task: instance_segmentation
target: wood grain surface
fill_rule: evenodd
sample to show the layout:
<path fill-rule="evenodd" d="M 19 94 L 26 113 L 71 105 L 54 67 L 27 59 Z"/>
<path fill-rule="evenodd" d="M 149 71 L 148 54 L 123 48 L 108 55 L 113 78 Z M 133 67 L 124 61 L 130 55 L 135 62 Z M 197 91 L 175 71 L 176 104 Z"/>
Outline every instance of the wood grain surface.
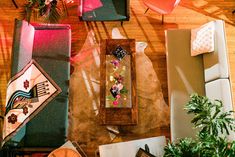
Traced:
<path fill-rule="evenodd" d="M 63 17 L 60 23 L 70 24 L 72 29 L 72 47 L 71 52 L 72 56 L 79 54 L 82 46 L 87 35 L 90 30 L 94 30 L 95 37 L 98 42 L 104 39 L 111 39 L 111 30 L 116 27 L 128 38 L 146 42 L 148 46 L 145 50 L 146 55 L 148 56 L 152 63 L 155 71 L 159 79 L 166 104 L 168 102 L 167 83 L 167 75 L 165 49 L 165 43 L 164 30 L 173 28 L 186 29 L 199 27 L 201 25 L 212 20 L 221 19 L 225 21 L 225 25 L 230 68 L 230 72 L 233 94 L 235 91 L 235 16 L 232 12 L 235 8 L 235 0 L 182 0 L 170 15 L 166 15 L 163 26 L 161 23 L 161 15 L 158 14 L 150 10 L 144 15 L 146 8 L 141 0 L 130 0 L 130 21 L 124 22 L 122 27 L 120 22 L 92 22 L 88 23 L 79 21 L 77 14 L 77 0 L 74 0 L 74 3 L 67 4 L 68 11 L 68 15 Z M 20 13 L 26 0 L 15 0 L 19 7 L 17 10 L 11 0 L 0 0 L 0 9 L 1 13 L 0 18 L 0 104 L 3 108 L 5 104 L 7 82 L 9 81 L 10 75 L 11 57 L 14 21 L 15 18 L 21 19 Z M 130 132 L 121 132 L 120 137 L 113 141 L 125 141 L 160 135 L 170 136 L 170 132 L 169 127 L 159 127 L 146 133 L 140 134 L 133 134 Z M 76 128 L 74 131 L 69 133 L 69 138 L 84 142 L 82 146 L 89 157 L 94 156 L 97 145 L 104 144 L 97 142 L 97 138 L 92 137 L 90 141 L 96 142 L 96 146 L 88 142 L 81 140 L 79 135 L 84 136 L 83 132 Z M 76 126 L 81 122 L 77 122 L 79 118 L 75 116 Z M 36 22 L 41 20 L 32 18 L 32 22 Z M 78 66 L 82 65 L 83 62 L 78 62 Z M 87 132 L 93 129 L 91 126 Z M 73 99 L 72 95 L 69 99 Z M 88 135 L 84 137 L 88 139 Z M 2 114 L 5 111 L 1 110 Z M 235 100 L 233 96 L 233 102 Z"/>
<path fill-rule="evenodd" d="M 100 73 L 101 80 L 100 85 L 100 108 L 99 112 L 101 123 L 101 124 L 108 125 L 133 125 L 137 124 L 138 120 L 138 107 L 136 93 L 136 78 L 135 57 L 135 40 L 133 39 L 107 39 L 101 41 L 101 45 L 100 58 L 101 58 Z M 112 51 L 119 45 L 120 46 L 127 51 L 128 55 L 130 55 L 131 71 L 131 78 L 123 78 L 126 79 L 131 79 L 131 99 L 132 107 L 130 108 L 107 108 L 106 105 L 106 74 L 106 55 L 112 55 Z"/>

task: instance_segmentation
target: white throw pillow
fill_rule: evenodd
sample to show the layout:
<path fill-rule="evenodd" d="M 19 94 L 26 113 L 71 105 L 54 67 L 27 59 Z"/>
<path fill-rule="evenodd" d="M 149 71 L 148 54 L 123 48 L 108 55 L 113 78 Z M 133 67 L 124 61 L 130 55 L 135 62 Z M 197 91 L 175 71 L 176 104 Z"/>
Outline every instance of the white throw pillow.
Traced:
<path fill-rule="evenodd" d="M 214 51 L 214 47 L 215 25 L 213 21 L 212 21 L 198 28 L 194 29 L 191 30 L 191 56 L 194 56 L 205 53 L 212 52 Z"/>

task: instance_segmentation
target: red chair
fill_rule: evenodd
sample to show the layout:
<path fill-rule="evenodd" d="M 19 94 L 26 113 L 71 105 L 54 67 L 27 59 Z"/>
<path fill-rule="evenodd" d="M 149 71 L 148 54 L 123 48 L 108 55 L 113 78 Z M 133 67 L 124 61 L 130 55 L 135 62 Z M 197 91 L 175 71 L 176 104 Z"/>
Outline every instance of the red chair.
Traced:
<path fill-rule="evenodd" d="M 177 5 L 179 4 L 180 0 L 143 0 L 143 3 L 148 7 L 146 11 L 145 12 L 145 13 L 150 9 L 159 13 L 162 14 L 162 25 L 164 21 L 164 15 L 166 14 L 170 14 Z"/>

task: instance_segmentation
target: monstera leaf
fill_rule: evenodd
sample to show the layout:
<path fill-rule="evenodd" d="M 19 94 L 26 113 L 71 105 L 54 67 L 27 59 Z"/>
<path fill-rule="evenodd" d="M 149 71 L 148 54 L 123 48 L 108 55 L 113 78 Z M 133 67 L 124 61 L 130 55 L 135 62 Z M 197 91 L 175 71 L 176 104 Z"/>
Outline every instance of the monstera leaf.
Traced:
<path fill-rule="evenodd" d="M 188 103 L 187 103 L 185 108 L 188 114 L 194 114 L 194 118 L 192 119 L 191 123 L 193 123 L 196 128 L 200 128 L 196 139 L 195 140 L 187 138 L 180 139 L 178 143 L 170 143 L 164 148 L 165 152 L 164 157 L 223 157 L 235 157 L 235 141 L 229 142 L 222 134 L 228 134 L 233 131 L 234 133 L 235 121 L 232 115 L 233 111 L 223 112 L 223 105 L 221 101 L 217 100 L 212 101 L 206 97 L 196 94 L 192 94 Z"/>

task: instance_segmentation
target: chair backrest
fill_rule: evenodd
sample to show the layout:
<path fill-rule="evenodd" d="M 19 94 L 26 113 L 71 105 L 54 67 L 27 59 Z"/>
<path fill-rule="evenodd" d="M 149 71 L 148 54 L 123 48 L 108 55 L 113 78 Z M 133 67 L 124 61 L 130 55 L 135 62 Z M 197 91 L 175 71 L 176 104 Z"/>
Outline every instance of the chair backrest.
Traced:
<path fill-rule="evenodd" d="M 109 0 L 102 0 L 96 1 L 94 4 L 93 0 L 89 0 L 83 1 L 85 0 L 80 0 L 78 6 L 78 15 L 82 17 L 80 18 L 85 21 L 124 21 L 129 20 L 129 5 L 130 1 L 128 0 L 117 0 L 113 1 Z"/>
<path fill-rule="evenodd" d="M 176 7 L 179 3 L 181 0 L 175 0 L 174 7 Z"/>
<path fill-rule="evenodd" d="M 161 14 L 168 14 L 172 12 L 175 7 L 179 4 L 180 0 L 163 0 L 165 1 L 157 0 L 143 0 L 143 2 L 148 8 Z"/>

